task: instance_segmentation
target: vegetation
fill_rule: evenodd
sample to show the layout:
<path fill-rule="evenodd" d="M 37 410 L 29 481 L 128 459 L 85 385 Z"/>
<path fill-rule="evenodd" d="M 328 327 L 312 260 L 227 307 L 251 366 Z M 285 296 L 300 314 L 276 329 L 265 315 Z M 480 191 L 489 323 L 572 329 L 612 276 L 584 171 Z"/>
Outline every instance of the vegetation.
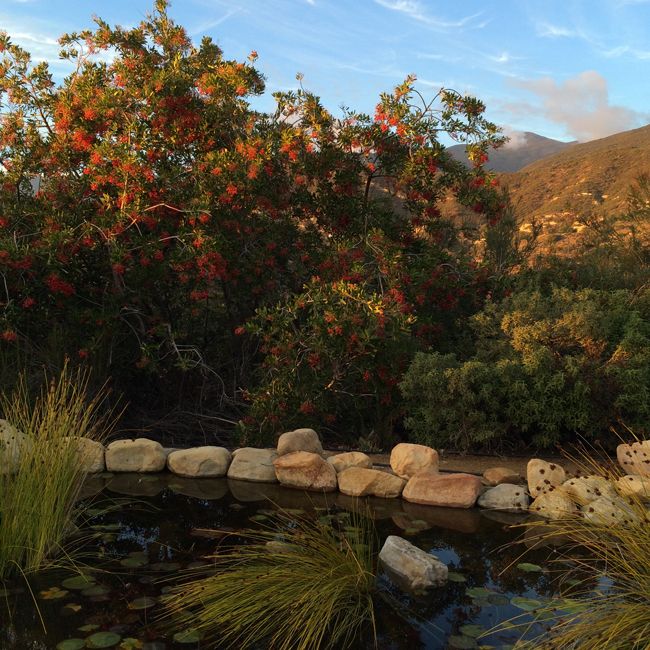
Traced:
<path fill-rule="evenodd" d="M 375 586 L 374 560 L 377 549 L 371 519 L 355 514 L 341 533 L 329 523 L 295 516 L 279 511 L 265 529 L 245 533 L 245 543 L 228 550 L 221 549 L 212 557 L 215 573 L 173 588 L 164 598 L 167 616 L 171 616 L 174 626 L 196 631 L 201 637 L 219 640 L 220 647 L 250 648 L 259 643 L 280 650 L 295 649 L 302 650 L 336 647 L 355 647 L 365 627 L 374 638 L 375 632 L 373 593 Z"/>
<path fill-rule="evenodd" d="M 40 395 L 32 402 L 24 378 L 12 395 L 2 395 L 1 406 L 5 418 L 25 435 L 17 466 L 13 467 L 4 456 L 8 449 L 0 449 L 0 467 L 4 470 L 0 475 L 0 581 L 16 575 L 25 575 L 43 568 L 63 552 L 65 540 L 74 531 L 75 503 L 85 477 L 83 466 L 79 461 L 79 438 L 102 441 L 110 429 L 110 420 L 102 413 L 105 390 L 90 400 L 87 395 L 88 375 L 81 372 L 73 372 L 66 366 L 58 377 L 45 386 Z"/>

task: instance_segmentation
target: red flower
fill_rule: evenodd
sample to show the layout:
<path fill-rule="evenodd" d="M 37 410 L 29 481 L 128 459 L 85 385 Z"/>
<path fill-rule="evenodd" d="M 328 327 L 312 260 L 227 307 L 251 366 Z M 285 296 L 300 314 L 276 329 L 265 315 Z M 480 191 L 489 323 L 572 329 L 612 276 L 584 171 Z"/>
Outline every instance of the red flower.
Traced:
<path fill-rule="evenodd" d="M 26 297 L 22 302 L 22 306 L 24 309 L 28 309 L 35 305 L 36 303 L 35 299 L 31 297 Z"/>
<path fill-rule="evenodd" d="M 1 339 L 8 342 L 12 342 L 16 341 L 18 337 L 15 331 L 8 329 L 7 329 L 0 334 L 0 339 Z"/>
<path fill-rule="evenodd" d="M 57 273 L 51 273 L 46 279 L 46 283 L 50 291 L 54 294 L 61 294 L 65 296 L 70 296 L 75 293 L 75 289 L 73 285 L 60 278 Z"/>

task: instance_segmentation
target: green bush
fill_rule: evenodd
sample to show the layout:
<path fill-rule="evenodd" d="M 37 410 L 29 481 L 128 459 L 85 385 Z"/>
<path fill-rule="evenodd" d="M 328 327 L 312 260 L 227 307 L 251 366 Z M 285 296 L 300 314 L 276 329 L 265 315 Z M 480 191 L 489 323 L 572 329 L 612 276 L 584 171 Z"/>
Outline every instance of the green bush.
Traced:
<path fill-rule="evenodd" d="M 475 353 L 468 359 L 458 359 L 456 355 L 418 354 L 401 383 L 407 413 L 406 424 L 418 440 L 429 444 L 465 449 L 471 446 L 528 443 L 544 447 L 573 440 L 579 435 L 588 439 L 606 441 L 608 429 L 617 422 L 623 422 L 643 434 L 648 432 L 650 412 L 650 291 L 604 291 L 555 288 L 547 295 L 537 292 L 523 292 L 515 294 L 498 305 L 490 303 L 472 319 L 475 336 Z"/>

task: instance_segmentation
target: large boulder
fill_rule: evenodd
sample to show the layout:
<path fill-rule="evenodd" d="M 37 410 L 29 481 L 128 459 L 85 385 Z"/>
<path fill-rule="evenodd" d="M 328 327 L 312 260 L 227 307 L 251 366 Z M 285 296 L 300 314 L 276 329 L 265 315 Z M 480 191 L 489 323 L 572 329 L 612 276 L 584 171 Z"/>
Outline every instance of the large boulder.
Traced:
<path fill-rule="evenodd" d="M 565 519 L 577 513 L 577 508 L 572 499 L 560 489 L 551 489 L 551 491 L 539 494 L 529 506 L 529 511 L 542 517 L 553 520 L 561 519 Z"/>
<path fill-rule="evenodd" d="M 18 468 L 20 461 L 21 453 L 31 445 L 30 439 L 6 420 L 0 418 L 0 474 L 11 473 L 15 472 Z"/>
<path fill-rule="evenodd" d="M 483 477 L 488 484 L 492 486 L 503 484 L 517 484 L 521 482 L 521 477 L 517 472 L 509 468 L 500 466 L 498 467 L 492 467 L 485 470 L 483 474 Z"/>
<path fill-rule="evenodd" d="M 440 474 L 436 472 L 422 472 L 409 479 L 403 491 L 402 496 L 406 501 L 427 505 L 461 508 L 469 508 L 474 506 L 481 491 L 481 479 L 477 476 L 463 473 L 449 474 Z"/>
<path fill-rule="evenodd" d="M 350 496 L 375 496 L 385 498 L 394 498 L 400 495 L 406 483 L 404 479 L 384 471 L 359 467 L 350 467 L 338 473 L 338 483 L 339 491 Z"/>
<path fill-rule="evenodd" d="M 632 497 L 642 501 L 650 501 L 650 477 L 639 476 L 635 475 L 627 475 L 619 478 L 616 482 L 616 489 L 621 496 L 626 497 Z"/>
<path fill-rule="evenodd" d="M 638 475 L 650 477 L 650 440 L 638 441 L 629 444 L 622 444 L 617 446 L 617 458 L 620 465 L 628 475 Z"/>
<path fill-rule="evenodd" d="M 439 463 L 438 451 L 423 445 L 408 443 L 400 443 L 392 449 L 390 457 L 390 465 L 395 474 L 408 480 L 414 475 L 424 471 L 438 471 Z"/>
<path fill-rule="evenodd" d="M 583 476 L 569 479 L 562 484 L 562 491 L 570 497 L 576 503 L 581 506 L 589 503 L 603 496 L 613 498 L 617 495 L 612 483 L 603 477 L 597 476 Z"/>
<path fill-rule="evenodd" d="M 364 453 L 354 451 L 356 452 L 347 452 L 335 455 L 328 458 L 327 461 L 332 464 L 336 471 L 339 473 L 350 467 L 372 468 L 372 460 Z"/>
<path fill-rule="evenodd" d="M 146 438 L 139 438 L 134 440 L 130 439 L 118 440 L 111 442 L 106 449 L 105 455 L 106 469 L 111 472 L 158 472 L 164 470 L 166 463 L 166 455 L 161 444 Z"/>
<path fill-rule="evenodd" d="M 500 510 L 512 512 L 527 511 L 529 503 L 529 498 L 525 489 L 520 485 L 502 483 L 485 491 L 478 499 L 478 505 L 483 508 L 495 510 Z"/>
<path fill-rule="evenodd" d="M 76 445 L 78 460 L 85 473 L 100 473 L 105 471 L 105 446 L 99 441 L 84 437 L 75 437 L 70 438 L 72 444 Z"/>
<path fill-rule="evenodd" d="M 409 592 L 420 593 L 429 588 L 444 585 L 448 578 L 448 569 L 445 564 L 433 556 L 418 548 L 403 538 L 391 534 L 386 540 L 379 554 L 379 559 L 382 566 L 391 580 L 400 587 Z"/>
<path fill-rule="evenodd" d="M 541 494 L 549 492 L 549 488 L 562 486 L 566 479 L 566 474 L 563 468 L 558 464 L 545 461 L 541 459 L 532 459 L 528 462 L 527 469 L 527 481 L 530 494 L 534 498 Z"/>
<path fill-rule="evenodd" d="M 276 458 L 273 463 L 278 481 L 283 485 L 308 490 L 331 492 L 337 489 L 337 474 L 333 466 L 322 458 L 319 454 L 303 451 L 296 451 Z"/>
<path fill-rule="evenodd" d="M 298 451 L 305 451 L 322 455 L 323 449 L 317 433 L 312 429 L 306 428 L 302 428 L 292 431 L 283 433 L 279 437 L 277 445 L 277 455 L 281 456 Z"/>
<path fill-rule="evenodd" d="M 277 479 L 273 462 L 277 457 L 277 452 L 273 449 L 260 449 L 247 447 L 235 450 L 232 454 L 232 460 L 227 473 L 228 478 L 248 481 L 270 483 L 276 483 Z"/>
<path fill-rule="evenodd" d="M 209 477 L 213 478 L 226 476 L 231 459 L 231 454 L 226 448 L 214 446 L 203 446 L 189 449 L 171 451 L 167 457 L 167 466 L 172 473 L 185 477 Z"/>

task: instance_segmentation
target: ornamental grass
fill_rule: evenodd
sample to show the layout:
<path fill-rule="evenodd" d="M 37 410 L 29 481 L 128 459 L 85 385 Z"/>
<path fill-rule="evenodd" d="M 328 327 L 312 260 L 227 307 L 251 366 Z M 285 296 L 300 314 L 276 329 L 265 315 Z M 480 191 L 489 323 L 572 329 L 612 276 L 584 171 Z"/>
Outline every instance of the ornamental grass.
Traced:
<path fill-rule="evenodd" d="M 169 619 L 175 628 L 194 631 L 211 646 L 236 648 L 267 647 L 276 650 L 314 650 L 332 647 L 357 647 L 365 631 L 376 645 L 373 595 L 376 583 L 373 564 L 376 548 L 376 539 L 370 518 L 353 513 L 350 525 L 339 531 L 327 518 L 314 520 L 280 511 L 260 530 L 243 532 L 243 543 L 213 555 L 215 574 L 188 581 L 172 589 L 164 599 L 165 609 L 164 618 Z"/>
<path fill-rule="evenodd" d="M 85 477 L 85 472 L 79 458 L 77 437 L 100 441 L 104 439 L 114 423 L 114 417 L 102 407 L 108 392 L 104 386 L 92 399 L 88 397 L 88 372 L 73 371 L 65 364 L 58 378 L 46 382 L 40 393 L 32 400 L 24 376 L 12 394 L 0 396 L 0 406 L 4 418 L 23 434 L 20 456 L 12 463 L 10 448 L 0 449 L 0 582 L 18 575 L 27 575 L 56 563 L 58 558 L 65 558 L 64 546 L 66 538 L 74 531 L 75 505 Z"/>

